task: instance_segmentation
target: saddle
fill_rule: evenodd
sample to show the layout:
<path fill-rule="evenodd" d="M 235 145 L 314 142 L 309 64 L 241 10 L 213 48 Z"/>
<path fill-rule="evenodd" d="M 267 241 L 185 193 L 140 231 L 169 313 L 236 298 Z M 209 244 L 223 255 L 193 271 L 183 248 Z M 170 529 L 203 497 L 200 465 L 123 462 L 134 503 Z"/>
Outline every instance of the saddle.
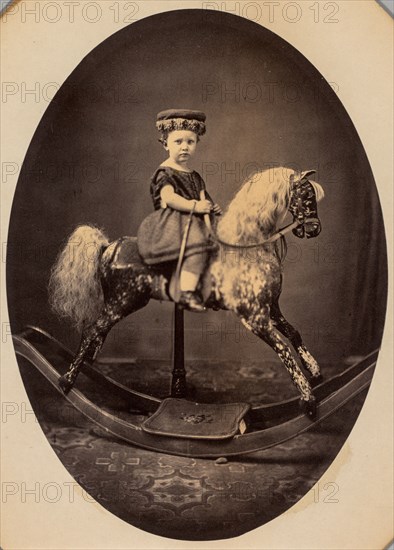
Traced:
<path fill-rule="evenodd" d="M 113 269 L 124 269 L 131 268 L 135 269 L 148 270 L 153 278 L 153 282 L 152 286 L 153 290 L 152 298 L 162 301 L 174 301 L 176 282 L 175 271 L 176 273 L 176 261 L 159 264 L 151 265 L 146 264 L 138 252 L 137 237 L 124 236 L 119 240 L 114 252 L 112 264 Z M 208 301 L 214 291 L 209 265 L 201 277 L 200 282 L 200 290 L 205 304 Z"/>

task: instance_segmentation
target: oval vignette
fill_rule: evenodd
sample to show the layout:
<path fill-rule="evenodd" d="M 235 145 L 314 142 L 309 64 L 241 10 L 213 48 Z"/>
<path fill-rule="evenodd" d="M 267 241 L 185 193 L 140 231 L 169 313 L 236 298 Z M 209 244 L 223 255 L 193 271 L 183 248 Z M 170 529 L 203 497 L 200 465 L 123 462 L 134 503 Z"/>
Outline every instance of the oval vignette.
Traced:
<path fill-rule="evenodd" d="M 320 364 L 325 379 L 335 376 L 379 347 L 383 332 L 387 290 L 387 262 L 383 221 L 375 182 L 364 150 L 352 122 L 334 92 L 341 83 L 327 83 L 309 61 L 284 40 L 263 27 L 235 15 L 208 10 L 179 10 L 146 17 L 109 37 L 86 56 L 67 79 L 46 110 L 29 146 L 15 193 L 9 231 L 7 265 L 7 295 L 12 334 L 20 334 L 28 324 L 43 328 L 75 352 L 79 342 L 77 332 L 55 317 L 48 305 L 47 286 L 50 270 L 63 243 L 76 225 L 89 222 L 104 228 L 112 240 L 124 235 L 135 235 L 143 218 L 152 211 L 148 180 L 164 157 L 154 126 L 156 112 L 172 107 L 201 108 L 207 115 L 207 134 L 201 140 L 195 165 L 216 201 L 225 206 L 250 172 L 274 165 L 317 170 L 316 180 L 324 186 L 326 197 L 318 207 L 324 230 L 318 238 L 303 242 L 289 236 L 281 305 L 286 316 L 297 327 Z M 316 483 L 341 449 L 357 418 L 366 396 L 366 390 L 309 432 L 271 450 L 224 461 L 176 457 L 130 446 L 113 438 L 75 411 L 23 358 L 17 357 L 26 391 L 47 439 L 70 474 L 98 503 L 123 520 L 150 533 L 180 540 L 213 540 L 234 537 L 262 525 L 286 511 Z M 264 404 L 297 396 L 286 372 L 270 349 L 245 331 L 232 314 L 211 311 L 201 318 L 186 314 L 185 323 L 188 380 L 197 401 L 247 401 Z M 149 305 L 113 328 L 97 361 L 102 371 L 139 390 L 162 397 L 167 393 L 171 367 L 171 305 L 151 301 Z M 82 376 L 78 386 L 103 408 L 117 402 Z M 48 345 L 44 350 L 52 364 L 62 363 L 61 353 Z M 318 498 L 336 498 L 332 492 Z"/>

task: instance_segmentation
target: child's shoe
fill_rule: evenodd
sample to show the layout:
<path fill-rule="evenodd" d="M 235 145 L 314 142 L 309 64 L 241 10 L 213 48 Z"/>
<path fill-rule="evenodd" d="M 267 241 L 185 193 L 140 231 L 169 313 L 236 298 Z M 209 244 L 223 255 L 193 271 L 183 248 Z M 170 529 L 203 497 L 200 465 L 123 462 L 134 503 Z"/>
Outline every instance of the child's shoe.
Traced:
<path fill-rule="evenodd" d="M 198 291 L 182 291 L 180 297 L 179 301 L 179 305 L 184 308 L 193 312 L 204 312 L 206 309 L 204 305 L 201 297 Z"/>

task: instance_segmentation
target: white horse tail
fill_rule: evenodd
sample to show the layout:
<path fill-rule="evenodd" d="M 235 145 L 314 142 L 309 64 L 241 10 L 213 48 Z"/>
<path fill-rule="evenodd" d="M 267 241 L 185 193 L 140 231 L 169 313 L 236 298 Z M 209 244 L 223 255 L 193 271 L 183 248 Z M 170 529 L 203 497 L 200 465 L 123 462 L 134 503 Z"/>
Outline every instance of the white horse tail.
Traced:
<path fill-rule="evenodd" d="M 99 314 L 104 304 L 103 293 L 98 273 L 99 262 L 103 248 L 108 246 L 109 242 L 106 236 L 102 230 L 92 225 L 79 225 L 70 236 L 64 248 L 59 254 L 57 260 L 52 269 L 49 281 L 49 299 L 52 309 L 61 317 L 69 319 L 78 330 L 85 324 L 93 322 Z"/>

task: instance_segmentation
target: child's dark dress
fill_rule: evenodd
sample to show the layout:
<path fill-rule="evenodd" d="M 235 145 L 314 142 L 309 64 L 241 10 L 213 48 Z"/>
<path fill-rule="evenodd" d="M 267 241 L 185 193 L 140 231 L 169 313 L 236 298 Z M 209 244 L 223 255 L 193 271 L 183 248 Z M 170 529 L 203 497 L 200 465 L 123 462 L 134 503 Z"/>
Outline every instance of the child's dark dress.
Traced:
<path fill-rule="evenodd" d="M 201 176 L 195 171 L 190 173 L 165 166 L 161 166 L 154 173 L 150 182 L 150 190 L 155 211 L 144 219 L 139 228 L 137 237 L 139 252 L 145 262 L 151 265 L 171 261 L 178 259 L 185 227 L 190 214 L 173 209 L 169 207 L 161 208 L 161 189 L 168 184 L 174 188 L 175 193 L 189 200 L 200 200 L 200 191 L 204 189 L 207 200 L 211 200 L 205 189 L 205 183 Z M 189 231 L 185 253 L 185 258 L 194 254 L 209 252 L 216 249 L 216 245 L 209 239 L 209 233 L 202 215 L 193 214 Z"/>

